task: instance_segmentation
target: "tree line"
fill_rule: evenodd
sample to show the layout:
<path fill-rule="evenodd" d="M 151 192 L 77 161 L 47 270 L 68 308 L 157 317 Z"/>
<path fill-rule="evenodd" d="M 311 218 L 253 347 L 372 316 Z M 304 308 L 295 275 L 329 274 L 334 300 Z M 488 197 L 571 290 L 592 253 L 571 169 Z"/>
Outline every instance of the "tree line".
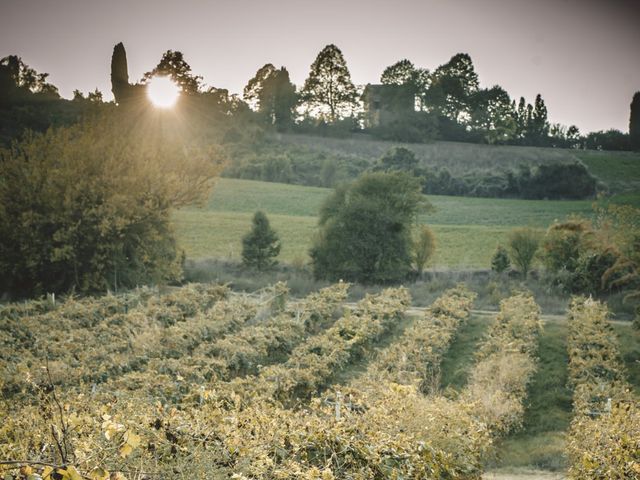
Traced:
<path fill-rule="evenodd" d="M 427 142 L 439 139 L 477 143 L 520 145 L 611 150 L 640 149 L 640 91 L 634 95 L 630 108 L 629 134 L 614 129 L 582 135 L 577 127 L 550 123 L 544 99 L 539 93 L 532 102 L 524 98 L 514 99 L 499 85 L 482 89 L 471 57 L 465 53 L 457 53 L 449 61 L 433 70 L 416 66 L 409 59 L 402 59 L 384 69 L 379 80 L 380 85 L 389 87 L 383 91 L 380 108 L 390 111 L 386 122 L 373 126 L 366 126 L 367 109 L 362 97 L 367 88 L 353 83 L 344 55 L 336 45 L 327 45 L 318 53 L 302 86 L 293 85 L 286 67 L 276 67 L 271 62 L 260 67 L 244 88 L 242 96 L 230 94 L 228 90 L 204 85 L 202 76 L 193 73 L 182 52 L 167 50 L 155 68 L 147 72 L 137 84 L 129 84 L 125 49 L 121 43 L 114 48 L 112 60 L 112 90 L 117 104 L 142 93 L 145 84 L 155 75 L 168 75 L 178 84 L 185 95 L 195 97 L 230 115 L 279 131 L 292 131 L 333 135 L 343 135 L 364 130 L 375 137 L 394 141 Z M 39 74 L 13 54 L 0 60 L 0 109 L 16 103 L 59 99 L 57 88 L 47 82 L 47 74 Z M 101 103 L 103 94 L 97 90 L 85 94 L 75 90 L 73 103 Z M 413 98 L 411 108 L 407 108 L 406 98 Z"/>

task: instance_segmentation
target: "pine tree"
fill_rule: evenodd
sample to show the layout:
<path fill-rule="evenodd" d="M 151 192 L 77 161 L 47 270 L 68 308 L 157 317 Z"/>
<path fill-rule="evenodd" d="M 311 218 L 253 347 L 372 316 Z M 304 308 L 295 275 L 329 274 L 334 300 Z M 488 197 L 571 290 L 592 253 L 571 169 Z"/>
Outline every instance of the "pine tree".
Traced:
<path fill-rule="evenodd" d="M 507 250 L 501 245 L 498 245 L 494 254 L 492 258 L 491 265 L 492 270 L 498 273 L 502 273 L 510 267 L 510 262 Z"/>
<path fill-rule="evenodd" d="M 252 230 L 241 239 L 243 244 L 242 255 L 242 260 L 244 265 L 259 270 L 265 270 L 274 266 L 278 263 L 275 258 L 280 252 L 281 244 L 275 231 L 270 227 L 269 222 L 265 214 L 261 211 L 257 211 L 254 215 L 252 223 Z"/>

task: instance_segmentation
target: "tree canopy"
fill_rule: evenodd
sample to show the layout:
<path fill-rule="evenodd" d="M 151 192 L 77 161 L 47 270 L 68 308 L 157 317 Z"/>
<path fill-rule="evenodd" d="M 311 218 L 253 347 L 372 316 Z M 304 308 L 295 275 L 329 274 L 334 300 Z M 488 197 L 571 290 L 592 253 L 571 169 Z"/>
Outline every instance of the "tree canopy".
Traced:
<path fill-rule="evenodd" d="M 30 134 L 7 150 L 0 151 L 0 267 L 3 274 L 0 289 L 18 294 L 67 291 L 93 292 L 140 284 L 170 281 L 181 278 L 180 258 L 174 241 L 169 217 L 172 208 L 205 200 L 220 169 L 220 158 L 215 152 L 205 151 L 183 138 L 178 141 L 139 118 L 135 124 L 120 112 L 111 112 L 72 127 L 51 129 L 43 134 Z"/>
<path fill-rule="evenodd" d="M 364 174 L 348 186 L 339 187 L 327 200 L 321 209 L 319 222 L 320 233 L 310 253 L 316 277 L 334 280 L 340 279 L 367 283 L 389 283 L 403 280 L 410 271 L 412 263 L 412 228 L 417 216 L 428 204 L 421 192 L 419 180 L 403 172 L 373 172 Z"/>
<path fill-rule="evenodd" d="M 356 107 L 357 92 L 353 83 L 342 52 L 337 46 L 329 44 L 320 52 L 311 66 L 310 72 L 301 92 L 301 98 L 310 113 L 332 122 L 351 115 Z"/>
<path fill-rule="evenodd" d="M 151 71 L 144 74 L 143 81 L 149 81 L 153 76 L 160 75 L 169 76 L 180 87 L 183 92 L 193 94 L 199 92 L 202 86 L 202 81 L 203 77 L 192 73 L 191 67 L 186 61 L 182 52 L 179 51 L 167 50 L 163 55 L 158 65 Z"/>
<path fill-rule="evenodd" d="M 289 127 L 293 122 L 293 115 L 297 100 L 296 90 L 290 79 L 287 69 L 283 67 L 277 69 L 269 63 L 260 68 L 244 88 L 244 100 L 255 110 L 259 112 L 267 124 L 276 126 L 280 131 Z"/>

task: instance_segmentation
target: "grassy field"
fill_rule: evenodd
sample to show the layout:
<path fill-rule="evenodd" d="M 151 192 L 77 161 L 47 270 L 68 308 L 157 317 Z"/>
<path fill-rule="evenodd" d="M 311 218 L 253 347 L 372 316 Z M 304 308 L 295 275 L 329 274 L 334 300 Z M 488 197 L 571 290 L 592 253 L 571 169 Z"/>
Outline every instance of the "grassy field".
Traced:
<path fill-rule="evenodd" d="M 219 180 L 207 205 L 203 208 L 188 208 L 177 212 L 174 218 L 179 244 L 191 259 L 210 258 L 239 259 L 241 251 L 241 238 L 249 230 L 253 213 L 259 209 L 266 212 L 274 229 L 279 233 L 283 244 L 280 259 L 285 262 L 305 263 L 308 259 L 307 253 L 316 231 L 318 213 L 324 199 L 331 193 L 331 189 L 223 178 Z M 505 243 L 510 228 L 521 226 L 544 228 L 553 221 L 574 213 L 589 215 L 591 211 L 591 201 L 541 201 L 429 196 L 436 211 L 421 217 L 421 221 L 431 226 L 436 234 L 438 247 L 432 264 L 437 267 L 488 267 L 492 253 L 499 242 Z"/>

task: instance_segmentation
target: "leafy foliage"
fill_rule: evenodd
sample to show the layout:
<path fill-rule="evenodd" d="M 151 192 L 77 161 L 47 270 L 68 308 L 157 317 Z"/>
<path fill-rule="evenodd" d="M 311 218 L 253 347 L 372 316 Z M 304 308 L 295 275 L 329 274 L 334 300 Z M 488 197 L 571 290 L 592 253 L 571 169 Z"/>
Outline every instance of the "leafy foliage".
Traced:
<path fill-rule="evenodd" d="M 321 51 L 311 66 L 311 70 L 301 92 L 301 100 L 307 107 L 308 111 L 318 112 L 318 116 L 332 122 L 351 115 L 356 105 L 356 90 L 353 84 L 343 55 L 339 48 L 330 43 Z"/>
<path fill-rule="evenodd" d="M 507 270 L 510 266 L 510 262 L 508 253 L 506 249 L 502 245 L 498 245 L 494 254 L 491 261 L 491 269 L 497 273 L 501 273 Z"/>
<path fill-rule="evenodd" d="M 411 267 L 411 236 L 412 226 L 418 213 L 427 204 L 420 191 L 418 180 L 401 172 L 384 173 L 383 172 L 366 173 L 350 185 L 337 189 L 322 207 L 319 222 L 321 230 L 317 241 L 310 253 L 313 263 L 315 275 L 322 278 L 353 280 L 368 283 L 381 283 L 399 281 L 405 278 Z"/>
<path fill-rule="evenodd" d="M 152 70 L 144 74 L 143 81 L 148 82 L 153 76 L 169 76 L 181 89 L 184 93 L 193 94 L 200 92 L 202 84 L 202 76 L 192 74 L 191 66 L 186 61 L 182 52 L 178 51 L 166 50 L 157 66 Z"/>
<path fill-rule="evenodd" d="M 534 259 L 538 250 L 540 241 L 538 233 L 534 230 L 530 228 L 520 228 L 512 231 L 509 236 L 508 245 L 510 258 L 513 264 L 520 269 L 524 277 L 526 277 L 531 268 Z"/>
<path fill-rule="evenodd" d="M 220 171 L 219 153 L 183 145 L 140 121 L 132 128 L 125 114 L 96 118 L 74 127 L 54 129 L 42 134 L 30 134 L 7 150 L 0 151 L 0 266 L 4 273 L 0 286 L 4 289 L 23 295 L 28 292 L 59 292 L 73 288 L 77 291 L 95 291 L 176 280 L 181 276 L 180 260 L 170 226 L 170 213 L 172 208 L 203 200 L 209 194 L 213 179 Z"/>
<path fill-rule="evenodd" d="M 0 59 L 0 104 L 34 99 L 38 96 L 50 99 L 55 99 L 59 98 L 58 89 L 47 81 L 48 73 L 37 73 L 34 69 L 30 67 L 19 57 L 15 55 L 10 55 Z"/>
<path fill-rule="evenodd" d="M 427 226 L 423 224 L 418 231 L 413 241 L 413 260 L 416 266 L 418 273 L 421 274 L 430 258 L 432 257 L 436 249 L 436 240 L 433 231 Z"/>
<path fill-rule="evenodd" d="M 568 341 L 570 382 L 574 389 L 574 403 L 575 417 L 570 429 L 567 451 L 571 463 L 570 478 L 583 479 L 612 478 L 616 479 L 637 478 L 640 474 L 639 438 L 640 422 L 637 399 L 629 392 L 617 342 L 608 320 L 607 307 L 597 301 L 578 297 L 572 301 L 569 316 L 570 331 Z"/>
<path fill-rule="evenodd" d="M 471 373 L 469 383 L 463 394 L 467 399 L 478 401 L 478 414 L 495 434 L 504 434 L 520 426 L 524 412 L 524 401 L 527 391 L 527 387 L 536 369 L 536 357 L 538 338 L 541 329 L 540 310 L 531 296 L 523 294 L 517 294 L 501 302 L 500 311 L 490 328 L 485 339 L 477 353 L 477 362 Z"/>

